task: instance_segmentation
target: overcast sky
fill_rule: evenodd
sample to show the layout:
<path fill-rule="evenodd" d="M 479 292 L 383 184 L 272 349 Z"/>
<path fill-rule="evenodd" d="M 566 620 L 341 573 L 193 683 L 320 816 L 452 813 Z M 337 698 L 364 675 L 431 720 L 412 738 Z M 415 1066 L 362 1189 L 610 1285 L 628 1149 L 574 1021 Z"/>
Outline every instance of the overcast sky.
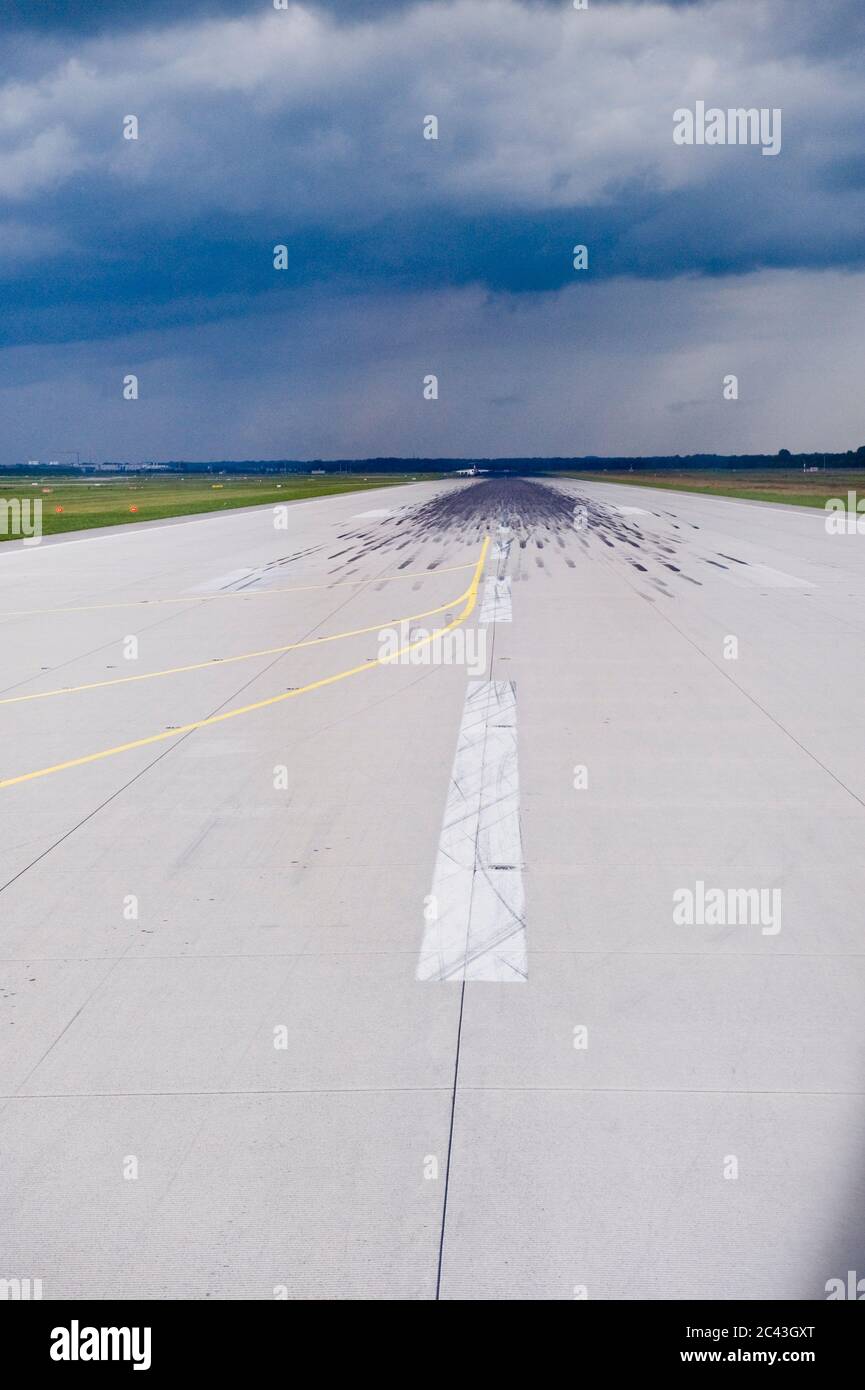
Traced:
<path fill-rule="evenodd" d="M 270 0 L 4 0 L 0 49 L 0 464 L 57 457 L 66 449 L 102 459 L 690 453 L 856 448 L 865 442 L 865 3 L 861 0 L 590 0 L 584 12 L 567 0 L 336 0 L 275 11 Z M 677 146 L 673 111 L 705 105 L 782 109 L 782 149 L 775 158 L 750 145 Z M 126 374 L 139 376 L 139 400 L 122 399 Z M 723 399 L 723 378 L 738 375 L 739 400 Z M 138 116 L 139 139 L 123 139 L 123 117 Z M 423 377 L 436 374 L 440 398 L 424 400 Z M 575 244 L 588 246 L 588 270 L 573 269 Z M 288 247 L 288 269 L 273 269 L 275 244 Z M 437 116 L 439 140 L 423 139 L 425 116 Z"/>

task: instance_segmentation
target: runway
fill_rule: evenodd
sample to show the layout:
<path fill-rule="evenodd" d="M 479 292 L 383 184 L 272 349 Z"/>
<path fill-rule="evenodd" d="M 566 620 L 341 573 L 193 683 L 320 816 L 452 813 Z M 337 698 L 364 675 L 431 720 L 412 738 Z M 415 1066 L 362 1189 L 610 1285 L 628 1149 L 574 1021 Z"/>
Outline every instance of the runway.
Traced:
<path fill-rule="evenodd" d="M 817 1299 L 830 1279 L 865 1273 L 865 859 L 865 656 L 865 537 L 827 535 L 822 512 L 596 483 L 507 479 L 434 483 L 87 534 L 30 547 L 0 546 L 0 1279 L 42 1280 L 43 1298 L 384 1299 Z"/>

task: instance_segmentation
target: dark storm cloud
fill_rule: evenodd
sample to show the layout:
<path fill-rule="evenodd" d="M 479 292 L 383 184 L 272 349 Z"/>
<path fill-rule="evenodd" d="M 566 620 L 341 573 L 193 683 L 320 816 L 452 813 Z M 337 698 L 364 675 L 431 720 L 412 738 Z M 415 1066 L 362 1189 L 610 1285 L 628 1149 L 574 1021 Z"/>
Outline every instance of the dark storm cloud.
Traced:
<path fill-rule="evenodd" d="M 274 7 L 271 0 L 133 0 L 49 0 L 4 0 L 4 19 L 13 27 L 58 31 L 69 30 L 91 33 L 110 27 L 145 27 L 150 25 L 185 22 L 222 15 L 233 17 Z M 341 19 L 371 19 L 384 12 L 409 8 L 425 0 L 313 0 L 312 7 L 327 11 Z M 548 8 L 568 6 L 570 0 L 528 0 L 531 4 Z M 667 0 L 673 6 L 695 6 L 712 0 Z M 625 3 L 629 0 L 590 0 L 595 5 Z M 426 3 L 446 4 L 448 0 L 426 0 Z M 657 0 L 636 0 L 636 3 L 657 3 Z"/>
<path fill-rule="evenodd" d="M 434 0 L 305 5 L 280 13 L 263 1 L 13 2 L 3 12 L 12 32 L 0 62 L 0 276 L 5 344 L 113 343 L 146 333 L 153 354 L 171 356 L 186 330 L 200 326 L 227 348 L 283 312 L 291 318 L 299 361 L 308 356 L 307 331 L 324 296 L 343 322 L 381 302 L 390 332 L 398 302 L 462 304 L 452 324 L 457 354 L 481 327 L 494 328 L 518 361 L 519 341 L 503 331 L 521 298 L 537 314 L 574 300 L 574 287 L 605 284 L 607 312 L 627 300 L 639 314 L 662 311 L 623 289 L 630 276 L 652 285 L 658 306 L 677 277 L 735 282 L 773 270 L 808 276 L 862 266 L 865 213 L 865 138 L 861 123 L 865 5 L 853 0 L 818 6 L 809 0 L 721 0 L 663 5 L 632 0 L 591 0 L 588 12 L 575 12 L 567 0 Z M 783 108 L 781 155 L 765 159 L 755 147 L 681 148 L 672 142 L 672 112 L 701 99 L 721 107 L 751 105 Z M 506 429 L 510 402 L 523 398 L 519 376 L 478 388 Z M 700 414 L 676 404 L 708 400 L 701 382 L 663 405 L 663 419 Z M 139 141 L 121 139 L 121 120 L 130 111 L 141 118 Z M 575 274 L 571 252 L 578 242 L 589 246 L 589 272 Z M 420 124 L 428 112 L 439 117 L 439 141 L 423 141 Z M 274 244 L 288 246 L 288 270 L 273 271 Z"/>
<path fill-rule="evenodd" d="M 262 0 L 4 0 L 4 21 L 11 27 L 57 32 L 74 31 L 90 34 L 106 29 L 133 28 L 212 17 L 221 14 L 229 16 L 261 8 Z"/>

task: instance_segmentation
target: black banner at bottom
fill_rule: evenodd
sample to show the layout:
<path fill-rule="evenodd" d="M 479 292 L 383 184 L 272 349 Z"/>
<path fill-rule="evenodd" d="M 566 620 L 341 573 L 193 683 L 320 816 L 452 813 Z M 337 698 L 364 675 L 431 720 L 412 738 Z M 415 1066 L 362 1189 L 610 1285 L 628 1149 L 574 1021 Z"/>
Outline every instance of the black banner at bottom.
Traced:
<path fill-rule="evenodd" d="M 94 1376 L 102 1369 L 158 1378 L 185 1372 L 218 1377 L 272 1365 L 283 1373 L 291 1373 L 290 1355 L 301 1351 L 310 1305 L 284 1302 L 40 1302 L 8 1301 L 0 1305 L 0 1327 L 6 1368 L 15 1365 L 17 1374 L 32 1372 Z M 812 1367 L 823 1374 L 856 1364 L 862 1329 L 857 1311 L 843 1303 L 575 1302 L 553 1314 L 552 1327 L 567 1338 L 578 1337 L 580 1364 L 590 1358 L 610 1372 L 633 1370 L 667 1372 L 675 1368 L 754 1366 L 772 1370 L 780 1366 Z M 424 1370 L 433 1370 L 436 1358 L 425 1343 Z M 487 1303 L 483 1319 L 495 1325 L 498 1315 Z"/>

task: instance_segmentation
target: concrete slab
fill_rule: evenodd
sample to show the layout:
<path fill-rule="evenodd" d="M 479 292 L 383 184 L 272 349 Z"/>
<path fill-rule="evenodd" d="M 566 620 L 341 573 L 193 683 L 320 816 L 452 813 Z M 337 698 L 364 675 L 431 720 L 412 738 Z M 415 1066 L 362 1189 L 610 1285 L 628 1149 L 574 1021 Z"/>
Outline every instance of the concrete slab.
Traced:
<path fill-rule="evenodd" d="M 826 536 L 821 514 L 594 483 L 560 482 L 536 504 L 521 491 L 519 522 L 479 484 L 412 484 L 359 517 L 356 498 L 329 498 L 288 509 L 289 529 L 276 532 L 270 508 L 88 536 L 22 551 L 0 545 L 1 781 L 60 764 L 50 775 L 0 787 L 0 1275 L 44 1278 L 46 1297 L 193 1297 L 426 1298 L 454 1298 L 652 1298 L 811 1298 L 865 1258 L 862 915 L 865 747 L 859 733 L 865 674 L 865 568 L 856 538 Z M 494 894 L 504 826 L 519 825 L 529 978 L 519 985 L 414 979 L 469 679 L 518 690 L 517 783 L 505 771 L 487 787 L 472 854 Z M 458 614 L 486 533 L 499 541 L 485 571 L 500 598 L 467 620 L 487 640 L 482 674 L 460 663 L 377 665 L 382 628 L 439 608 L 427 627 Z M 781 928 L 674 920 L 675 895 L 699 882 L 722 889 L 780 888 Z M 250 706 L 245 713 L 178 734 L 177 727 Z"/>

